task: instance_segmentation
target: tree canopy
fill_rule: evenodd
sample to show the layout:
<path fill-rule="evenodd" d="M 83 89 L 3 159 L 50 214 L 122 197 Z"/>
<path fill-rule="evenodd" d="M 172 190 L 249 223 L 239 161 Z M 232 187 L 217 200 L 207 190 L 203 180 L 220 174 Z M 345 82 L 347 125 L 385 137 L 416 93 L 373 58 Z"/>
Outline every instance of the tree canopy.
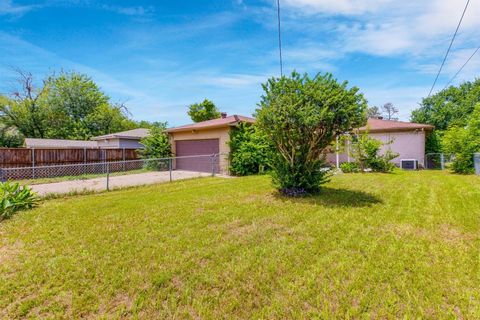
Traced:
<path fill-rule="evenodd" d="M 322 183 L 326 182 L 326 173 L 322 168 L 325 164 L 323 156 L 325 150 L 332 142 L 335 136 L 365 124 L 367 104 L 366 100 L 357 87 L 347 88 L 347 81 L 340 83 L 330 74 L 318 74 L 313 78 L 293 72 L 290 77 L 272 78 L 262 86 L 265 92 L 256 111 L 257 124 L 273 143 L 275 151 L 273 156 L 272 163 L 274 182 L 281 192 L 292 195 L 318 192 Z"/>
<path fill-rule="evenodd" d="M 189 106 L 188 114 L 194 122 L 200 122 L 218 118 L 222 115 L 213 102 L 205 98 L 204 101 L 200 103 L 196 103 Z"/>
<path fill-rule="evenodd" d="M 12 98 L 4 97 L 0 98 L 0 122 L 5 128 L 14 129 L 25 137 L 42 138 L 77 139 L 85 140 L 95 136 L 134 128 L 138 125 L 129 118 L 126 108 L 122 105 L 112 104 L 109 97 L 104 93 L 100 89 L 90 77 L 74 72 L 62 72 L 57 75 L 52 75 L 45 79 L 41 85 L 35 86 L 32 74 L 19 71 L 19 78 L 20 88 L 12 94 Z"/>

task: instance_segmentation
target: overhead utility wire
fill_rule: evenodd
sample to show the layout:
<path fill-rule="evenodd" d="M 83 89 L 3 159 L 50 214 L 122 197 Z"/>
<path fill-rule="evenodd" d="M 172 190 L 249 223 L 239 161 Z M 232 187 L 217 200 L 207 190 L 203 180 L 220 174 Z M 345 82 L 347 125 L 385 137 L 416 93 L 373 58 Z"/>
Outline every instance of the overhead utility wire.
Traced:
<path fill-rule="evenodd" d="M 277 11 L 278 29 L 278 38 L 279 52 L 280 70 L 280 75 L 283 76 L 283 67 L 282 52 L 281 33 L 281 25 L 280 6 L 280 0 L 277 0 Z"/>
<path fill-rule="evenodd" d="M 450 43 L 438 72 L 428 95 L 429 98 L 435 86 L 441 72 L 443 68 L 448 55 L 450 51 L 457 34 L 460 26 L 464 17 L 466 11 L 469 4 L 470 0 L 467 0 L 467 1 L 462 14 Z"/>
<path fill-rule="evenodd" d="M 452 82 L 464 68 L 475 55 L 480 49 L 480 46 L 476 48 L 476 49 L 472 54 L 461 67 L 449 81 L 444 88 L 445 90 Z"/>

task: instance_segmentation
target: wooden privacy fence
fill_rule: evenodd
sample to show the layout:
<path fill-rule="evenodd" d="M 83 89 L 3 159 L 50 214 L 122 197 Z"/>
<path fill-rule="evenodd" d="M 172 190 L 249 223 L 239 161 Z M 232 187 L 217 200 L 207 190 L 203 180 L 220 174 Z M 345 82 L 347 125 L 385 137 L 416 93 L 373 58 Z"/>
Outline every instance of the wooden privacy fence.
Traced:
<path fill-rule="evenodd" d="M 0 168 L 30 167 L 56 165 L 102 162 L 136 160 L 140 158 L 136 149 L 80 149 L 38 149 L 16 148 L 0 148 Z"/>
<path fill-rule="evenodd" d="M 101 163 L 112 162 L 117 162 L 111 166 L 112 171 L 125 171 L 137 169 L 141 167 L 141 163 L 134 162 L 128 163 L 130 161 L 139 159 L 139 155 L 137 149 L 89 149 L 85 148 L 79 149 L 38 149 L 16 148 L 0 148 L 0 171 L 3 179 L 24 179 L 46 177 L 55 177 L 67 175 L 75 175 L 100 173 L 104 173 L 106 167 Z"/>

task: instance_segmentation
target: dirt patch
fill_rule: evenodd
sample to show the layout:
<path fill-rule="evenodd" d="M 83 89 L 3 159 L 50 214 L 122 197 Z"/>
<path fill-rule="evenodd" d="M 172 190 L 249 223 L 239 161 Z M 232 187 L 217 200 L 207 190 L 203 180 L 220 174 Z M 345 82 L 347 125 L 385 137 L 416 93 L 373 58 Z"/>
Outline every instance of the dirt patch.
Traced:
<path fill-rule="evenodd" d="M 438 227 L 433 229 L 429 229 L 418 227 L 408 224 L 390 224 L 385 226 L 384 231 L 388 233 L 392 233 L 397 236 L 402 237 L 414 237 L 419 239 L 438 242 L 438 241 L 445 242 L 451 244 L 460 244 L 458 243 L 473 241 L 476 236 L 470 233 L 465 233 L 450 225 L 442 224 Z"/>
<path fill-rule="evenodd" d="M 23 243 L 20 241 L 16 241 L 16 242 L 9 244 L 3 244 L 0 248 L 0 265 L 1 265 L 16 258 L 21 251 L 23 247 Z"/>

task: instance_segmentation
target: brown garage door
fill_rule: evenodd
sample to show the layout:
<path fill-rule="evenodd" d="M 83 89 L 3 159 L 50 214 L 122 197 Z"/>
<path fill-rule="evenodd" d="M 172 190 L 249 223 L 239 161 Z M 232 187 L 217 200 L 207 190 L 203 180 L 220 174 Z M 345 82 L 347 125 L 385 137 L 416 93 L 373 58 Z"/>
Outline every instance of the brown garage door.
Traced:
<path fill-rule="evenodd" d="M 190 140 L 176 141 L 175 147 L 176 149 L 176 156 L 181 157 L 201 155 L 210 155 L 219 153 L 219 139 L 206 139 L 204 140 Z M 181 158 L 176 160 L 176 169 L 185 170 L 205 172 L 212 172 L 212 161 L 211 157 L 192 157 L 190 158 Z M 218 172 L 218 157 L 214 162 L 214 170 Z"/>

